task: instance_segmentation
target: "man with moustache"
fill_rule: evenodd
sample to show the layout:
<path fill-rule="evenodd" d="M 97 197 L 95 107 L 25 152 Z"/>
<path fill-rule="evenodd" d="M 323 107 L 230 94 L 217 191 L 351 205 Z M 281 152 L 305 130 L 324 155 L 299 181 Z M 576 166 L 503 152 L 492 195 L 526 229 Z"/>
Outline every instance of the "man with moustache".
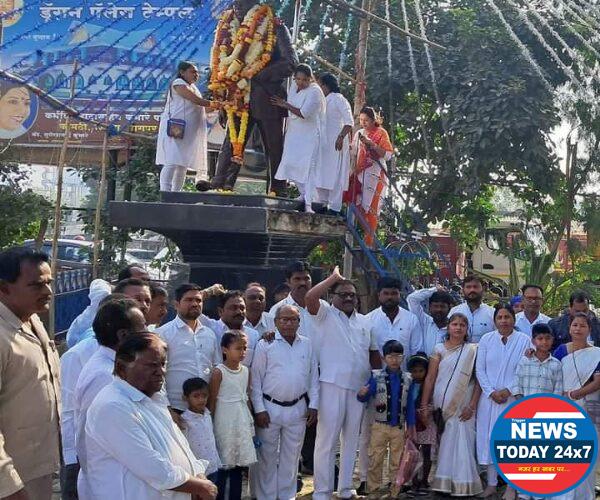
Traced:
<path fill-rule="evenodd" d="M 355 284 L 342 278 L 337 266 L 329 277 L 308 291 L 305 297 L 306 307 L 312 317 L 314 328 L 314 336 L 318 338 L 319 348 L 320 374 L 319 413 L 314 459 L 315 465 L 313 500 L 330 500 L 334 489 L 334 467 L 337 444 L 341 441 L 340 471 L 337 491 L 339 499 L 353 497 L 352 480 L 361 421 L 364 405 L 357 400 L 356 394 L 370 375 L 370 361 L 371 329 L 365 317 L 356 311 L 358 300 Z M 332 305 L 321 302 L 320 297 L 329 291 L 333 294 Z"/>
<path fill-rule="evenodd" d="M 243 325 L 255 330 L 261 335 L 274 331 L 275 326 L 272 318 L 269 313 L 265 312 L 266 304 L 266 288 L 258 282 L 253 282 L 248 284 L 244 293 L 244 299 L 246 306 L 245 318 Z"/>
<path fill-rule="evenodd" d="M 244 325 L 246 308 L 243 292 L 236 290 L 228 290 L 218 297 L 219 302 L 217 310 L 220 318 L 219 320 L 212 319 L 203 314 L 200 317 L 201 323 L 211 329 L 216 335 L 217 341 L 219 346 L 223 335 L 228 331 L 233 330 L 239 330 L 246 334 L 248 341 L 246 356 L 243 361 L 244 366 L 251 367 L 254 350 L 260 337 L 257 331 Z"/>
<path fill-rule="evenodd" d="M 167 346 L 167 360 L 166 385 L 167 396 L 171 407 L 181 412 L 187 409 L 182 392 L 183 384 L 187 379 L 199 377 L 209 382 L 213 367 L 222 362 L 221 350 L 214 332 L 202 324 L 199 318 L 202 314 L 203 300 L 202 288 L 196 284 L 188 283 L 178 287 L 175 292 L 175 306 L 177 313 L 176 318 L 157 329 L 156 333 L 163 339 Z"/>
<path fill-rule="evenodd" d="M 456 313 L 460 313 L 466 316 L 469 322 L 468 329 L 468 341 L 474 343 L 478 343 L 482 336 L 487 333 L 495 330 L 494 319 L 494 308 L 484 303 L 483 300 L 484 289 L 482 280 L 478 277 L 474 275 L 469 275 L 463 281 L 463 293 L 465 302 L 452 308 L 449 313 L 449 317 Z"/>
<path fill-rule="evenodd" d="M 418 318 L 423 336 L 421 349 L 430 357 L 436 344 L 444 341 L 444 338 L 447 333 L 448 313 L 455 303 L 453 298 L 443 287 L 439 286 L 417 290 L 407 296 L 407 301 L 409 309 Z M 423 303 L 428 302 L 428 312 L 425 312 Z"/>
<path fill-rule="evenodd" d="M 11 248 L 0 253 L 0 474 L 0 498 L 14 500 L 50 500 L 52 495 L 52 476 L 59 466 L 59 415 L 60 397 L 58 356 L 54 342 L 50 340 L 37 314 L 48 311 L 52 293 L 51 284 L 53 280 L 47 255 L 27 248 Z"/>

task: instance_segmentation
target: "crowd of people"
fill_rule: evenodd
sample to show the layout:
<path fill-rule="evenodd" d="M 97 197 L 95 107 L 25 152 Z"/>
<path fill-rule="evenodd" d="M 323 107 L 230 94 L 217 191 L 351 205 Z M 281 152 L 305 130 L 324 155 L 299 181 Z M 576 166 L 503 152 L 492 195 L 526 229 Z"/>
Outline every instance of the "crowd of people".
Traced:
<path fill-rule="evenodd" d="M 498 476 L 490 455 L 490 433 L 497 418 L 512 400 L 538 393 L 559 393 L 583 405 L 598 426 L 600 422 L 600 326 L 585 292 L 574 292 L 564 313 L 554 320 L 543 314 L 543 289 L 532 283 L 522 288 L 522 311 L 516 314 L 511 304 L 485 305 L 483 282 L 473 275 L 463 279 L 464 303 L 455 306 L 453 296 L 441 287 L 416 290 L 407 297 L 408 309 L 401 307 L 401 283 L 393 278 L 381 278 L 377 288 L 378 307 L 364 316 L 358 310 L 358 288 L 336 270 L 314 287 L 307 263 L 291 262 L 286 275 L 287 293 L 267 311 L 268 290 L 258 282 L 249 283 L 245 290 L 225 290 L 218 283 L 206 289 L 191 283 L 179 286 L 172 296 L 177 315 L 167 322 L 168 291 L 149 280 L 143 268 L 125 268 L 114 286 L 95 280 L 90 288 L 90 306 L 74 321 L 66 339 L 68 350 L 60 357 L 37 315 L 47 311 L 51 297 L 51 274 L 46 255 L 28 248 L 13 248 L 0 254 L 0 498 L 39 500 L 51 499 L 53 473 L 60 467 L 63 499 L 241 499 L 246 475 L 249 497 L 261 500 L 292 499 L 299 490 L 300 473 L 314 475 L 313 499 L 352 498 L 359 494 L 427 495 L 430 490 L 456 496 L 492 497 L 498 493 Z M 423 466 L 407 485 L 396 482 L 402 451 L 409 440 L 421 451 Z M 596 476 L 592 473 L 583 483 L 560 499 L 588 500 L 595 497 Z M 203 314 L 206 297 L 218 297 L 218 319 Z M 518 493 L 507 487 L 504 498 L 516 498 Z M 357 464 L 360 482 L 353 481 Z"/>
<path fill-rule="evenodd" d="M 283 144 L 267 146 L 281 148 L 278 164 L 273 166 L 273 181 L 281 184 L 294 183 L 300 194 L 298 200 L 303 202 L 305 212 L 313 213 L 313 202 L 320 213 L 335 215 L 340 213 L 343 202 L 353 202 L 361 211 L 373 234 L 388 184 L 386 163 L 392 156 L 393 148 L 387 132 L 381 125 L 380 116 L 372 107 L 364 107 L 359 113 L 359 130 L 353 133 L 354 119 L 349 101 L 342 95 L 337 78 L 328 72 L 315 79 L 311 66 L 300 64 L 295 68 L 287 99 L 273 94 L 265 106 L 279 108 L 287 118 Z M 192 62 L 183 61 L 179 64 L 177 76 L 171 84 L 160 123 L 157 146 L 156 163 L 162 166 L 160 177 L 160 191 L 181 191 L 188 168 L 196 171 L 196 186 L 201 192 L 212 188 L 208 179 L 206 110 L 220 110 L 226 103 L 204 99 L 195 85 L 199 77 L 198 69 Z M 367 242 L 372 242 L 372 234 L 367 234 Z M 180 130 L 179 135 L 172 130 Z"/>

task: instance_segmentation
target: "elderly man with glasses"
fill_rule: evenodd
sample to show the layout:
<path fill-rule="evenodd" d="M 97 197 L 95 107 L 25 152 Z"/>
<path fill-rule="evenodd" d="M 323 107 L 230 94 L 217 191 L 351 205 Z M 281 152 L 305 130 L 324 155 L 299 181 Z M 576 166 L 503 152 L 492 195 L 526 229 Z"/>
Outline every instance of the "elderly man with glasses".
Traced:
<path fill-rule="evenodd" d="M 252 402 L 254 407 L 257 434 L 263 445 L 258 450 L 258 459 L 256 489 L 256 499 L 261 500 L 296 498 L 296 473 L 306 427 L 315 425 L 318 405 L 318 373 L 317 360 L 310 339 L 297 334 L 300 322 L 300 313 L 297 307 L 290 305 L 284 305 L 276 311 L 275 321 L 276 331 L 274 341 L 261 340 L 257 345 L 252 366 Z"/>

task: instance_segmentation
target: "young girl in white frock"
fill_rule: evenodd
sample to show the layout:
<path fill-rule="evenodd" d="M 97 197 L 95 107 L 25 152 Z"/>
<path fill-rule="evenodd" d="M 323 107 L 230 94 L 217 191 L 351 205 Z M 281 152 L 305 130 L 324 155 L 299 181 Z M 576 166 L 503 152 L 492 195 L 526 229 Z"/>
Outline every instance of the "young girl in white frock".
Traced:
<path fill-rule="evenodd" d="M 217 499 L 240 500 L 242 487 L 242 469 L 256 462 L 257 458 L 253 440 L 254 432 L 254 424 L 249 405 L 249 372 L 247 367 L 242 364 L 247 348 L 247 338 L 243 332 L 236 330 L 224 333 L 221 342 L 224 362 L 216 367 L 212 372 L 209 388 L 209 409 L 213 417 L 215 438 L 218 452 L 222 465 L 218 473 L 217 485 L 219 492 Z M 230 493 L 225 496 L 226 490 Z"/>

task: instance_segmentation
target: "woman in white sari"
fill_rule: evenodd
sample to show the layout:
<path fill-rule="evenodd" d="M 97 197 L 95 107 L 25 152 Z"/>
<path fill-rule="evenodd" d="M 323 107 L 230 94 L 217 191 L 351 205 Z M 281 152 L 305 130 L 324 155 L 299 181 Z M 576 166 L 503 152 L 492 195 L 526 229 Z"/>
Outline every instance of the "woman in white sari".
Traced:
<path fill-rule="evenodd" d="M 474 375 L 477 345 L 467 342 L 468 319 L 458 312 L 449 318 L 447 340 L 442 344 L 437 344 L 430 359 L 428 374 L 424 384 L 423 393 L 419 415 L 423 422 L 427 422 L 430 407 L 429 403 L 433 393 L 433 407 L 438 413 L 440 409 L 445 424 L 440 443 L 437 468 L 432 485 L 433 490 L 456 496 L 470 496 L 479 494 L 483 490 L 477 467 L 475 448 L 475 413 L 481 390 Z"/>
<path fill-rule="evenodd" d="M 316 195 L 316 189 L 317 169 L 323 168 L 321 143 L 324 139 L 326 104 L 325 97 L 319 85 L 313 81 L 312 69 L 307 64 L 301 64 L 296 67 L 294 75 L 294 81 L 291 86 L 287 101 L 274 95 L 271 99 L 272 104 L 286 109 L 290 112 L 287 122 L 282 157 L 275 178 L 294 182 L 301 194 L 300 199 L 304 199 L 306 212 L 313 213 L 311 205 Z"/>
<path fill-rule="evenodd" d="M 500 304 L 495 307 L 494 318 L 496 330 L 483 335 L 479 343 L 476 365 L 477 378 L 482 390 L 482 396 L 479 401 L 477 412 L 477 452 L 479 463 L 487 467 L 487 487 L 483 494 L 484 499 L 496 495 L 498 479 L 497 473 L 490 451 L 490 442 L 492 429 L 497 419 L 500 415 L 515 398 L 510 389 L 515 386 L 516 380 L 517 365 L 525 353 L 531 346 L 531 340 L 528 335 L 514 329 L 515 323 L 515 312 L 509 304 Z M 506 492 L 504 498 L 515 499 L 515 491 L 509 488 Z"/>
<path fill-rule="evenodd" d="M 565 396 L 577 402 L 584 407 L 595 424 L 597 435 L 600 429 L 600 349 L 587 342 L 592 326 L 590 318 L 584 313 L 576 313 L 571 320 L 569 331 L 572 341 L 561 345 L 555 350 L 554 356 L 562 362 L 563 379 Z M 552 498 L 563 500 L 591 500 L 595 498 L 595 474 L 593 470 L 587 477 L 585 481 L 576 488 L 563 495 Z"/>

